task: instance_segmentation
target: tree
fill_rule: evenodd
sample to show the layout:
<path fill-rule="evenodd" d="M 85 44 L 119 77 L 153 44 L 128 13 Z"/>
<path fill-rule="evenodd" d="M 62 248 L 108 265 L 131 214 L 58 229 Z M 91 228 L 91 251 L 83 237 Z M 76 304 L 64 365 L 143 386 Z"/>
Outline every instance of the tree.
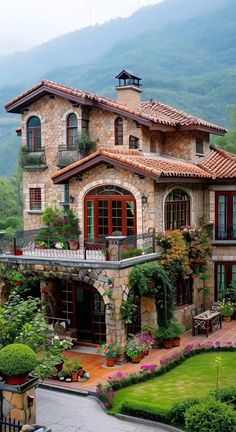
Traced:
<path fill-rule="evenodd" d="M 220 137 L 216 140 L 216 144 L 224 150 L 234 153 L 236 153 L 236 110 L 232 115 L 232 120 L 234 123 L 234 125 L 232 129 L 227 132 L 224 136 Z M 234 109 L 236 108 L 235 106 Z"/>

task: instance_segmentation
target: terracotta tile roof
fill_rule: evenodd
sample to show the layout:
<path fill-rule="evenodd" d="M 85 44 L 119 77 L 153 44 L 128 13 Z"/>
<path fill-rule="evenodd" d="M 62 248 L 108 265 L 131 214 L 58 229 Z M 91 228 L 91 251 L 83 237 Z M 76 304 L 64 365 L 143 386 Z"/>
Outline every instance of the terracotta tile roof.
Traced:
<path fill-rule="evenodd" d="M 153 156 L 144 154 L 138 150 L 119 150 L 100 147 L 97 151 L 79 161 L 72 164 L 53 174 L 51 179 L 55 179 L 63 174 L 68 173 L 75 168 L 84 166 L 82 165 L 93 159 L 94 159 L 98 156 L 102 156 L 109 159 L 111 161 L 121 162 L 122 166 L 127 166 L 127 169 L 132 168 L 143 171 L 143 175 L 147 174 L 158 178 L 162 176 L 169 177 L 206 178 L 212 178 L 212 174 L 206 169 L 190 163 L 160 156 Z"/>
<path fill-rule="evenodd" d="M 212 150 L 208 156 L 202 161 L 200 165 L 203 169 L 207 169 L 215 174 L 217 178 L 236 178 L 236 155 L 228 152 L 221 149 L 212 148 Z"/>
<path fill-rule="evenodd" d="M 151 116 L 157 117 L 161 116 L 165 117 L 174 122 L 176 126 L 192 126 L 192 125 L 205 127 L 208 128 L 212 128 L 217 130 L 226 132 L 227 130 L 215 124 L 210 123 L 196 116 L 189 114 L 165 104 L 155 100 L 151 100 L 142 103 L 143 111 Z"/>
<path fill-rule="evenodd" d="M 82 100 L 100 104 L 106 107 L 122 110 L 124 114 L 131 114 L 140 119 L 142 119 L 159 124 L 174 127 L 193 126 L 204 127 L 216 132 L 223 134 L 227 130 L 217 125 L 212 124 L 195 116 L 190 115 L 158 101 L 154 101 L 142 102 L 140 110 L 136 109 L 132 109 L 113 100 L 106 97 L 97 95 L 93 93 L 81 90 L 76 88 L 55 83 L 47 80 L 43 80 L 25 92 L 13 99 L 5 105 L 6 111 L 11 111 L 15 105 L 20 104 L 23 99 L 29 97 L 37 92 L 50 90 L 59 92 L 66 96 L 72 96 Z"/>

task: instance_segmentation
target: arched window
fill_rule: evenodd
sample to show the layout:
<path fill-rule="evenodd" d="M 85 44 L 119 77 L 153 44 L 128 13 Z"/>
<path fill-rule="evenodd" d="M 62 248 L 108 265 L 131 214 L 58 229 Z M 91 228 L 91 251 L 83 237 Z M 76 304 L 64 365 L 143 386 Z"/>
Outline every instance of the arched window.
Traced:
<path fill-rule="evenodd" d="M 29 151 L 32 152 L 39 152 L 42 150 L 41 141 L 41 123 L 39 118 L 35 116 L 33 116 L 28 120 L 27 127 L 27 146 Z"/>
<path fill-rule="evenodd" d="M 76 147 L 78 139 L 78 123 L 76 115 L 73 113 L 67 117 L 67 150 L 76 150 Z"/>
<path fill-rule="evenodd" d="M 123 121 L 121 117 L 117 117 L 114 123 L 115 133 L 115 145 L 123 145 Z"/>
<path fill-rule="evenodd" d="M 178 229 L 185 226 L 190 225 L 190 199 L 187 193 L 182 190 L 175 189 L 171 192 L 170 192 L 165 201 L 165 230 L 173 230 Z"/>
<path fill-rule="evenodd" d="M 118 233 L 125 236 L 131 236 L 136 234 L 136 204 L 134 196 L 127 190 L 117 186 L 110 185 L 108 186 L 101 186 L 92 190 L 85 196 L 85 238 L 90 239 L 98 239 L 117 234 Z"/>

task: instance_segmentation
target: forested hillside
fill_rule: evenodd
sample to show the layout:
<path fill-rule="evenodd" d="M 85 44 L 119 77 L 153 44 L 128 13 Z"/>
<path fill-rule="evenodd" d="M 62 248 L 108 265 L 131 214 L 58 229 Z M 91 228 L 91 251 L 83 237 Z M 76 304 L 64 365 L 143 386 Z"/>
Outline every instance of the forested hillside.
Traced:
<path fill-rule="evenodd" d="M 167 0 L 161 5 L 170 11 L 169 22 L 163 11 L 155 28 L 150 12 L 154 13 L 155 7 L 141 9 L 128 20 L 130 27 L 129 38 L 124 30 L 122 37 L 111 39 L 113 45 L 106 44 L 106 52 L 83 65 L 78 62 L 75 66 L 61 67 L 68 62 L 67 52 L 60 56 L 63 60 L 58 68 L 38 75 L 36 81 L 40 78 L 45 78 L 114 97 L 115 75 L 123 68 L 131 69 L 143 78 L 144 99 L 155 98 L 225 126 L 230 126 L 230 117 L 228 106 L 236 104 L 236 4 L 235 0 L 208 0 L 205 6 L 203 1 L 187 0 Z M 23 89 L 31 85 L 29 81 L 23 85 L 15 86 L 5 86 L 4 92 L 0 90 L 0 103 L 4 103 Z M 17 144 L 11 135 L 5 136 L 0 141 L 0 158 L 3 151 L 9 150 L 12 138 L 16 148 Z M 1 175 L 9 175 L 9 166 L 3 164 L 1 157 L 0 162 Z M 100 53 L 100 44 L 94 42 L 94 50 L 97 45 L 96 56 Z M 12 167 L 15 155 L 14 150 L 10 154 Z M 104 25 L 117 26 L 116 20 Z M 9 126 L 5 125 L 5 132 L 9 134 Z M 73 55 L 78 53 L 72 44 Z M 136 21 L 136 30 L 130 25 Z M 174 23 L 175 14 L 177 18 Z"/>

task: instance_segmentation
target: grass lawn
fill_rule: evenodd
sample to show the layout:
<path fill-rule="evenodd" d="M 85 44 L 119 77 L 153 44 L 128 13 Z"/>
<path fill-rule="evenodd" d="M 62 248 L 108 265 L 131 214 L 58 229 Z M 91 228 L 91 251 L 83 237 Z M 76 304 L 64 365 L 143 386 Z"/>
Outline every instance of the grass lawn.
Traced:
<path fill-rule="evenodd" d="M 216 369 L 213 364 L 216 357 L 219 356 L 222 358 L 222 364 L 219 375 L 219 388 L 228 387 L 232 387 L 236 385 L 236 353 L 230 352 L 223 352 L 213 353 L 212 352 L 198 355 L 186 360 L 185 362 L 163 375 L 152 379 L 143 383 L 134 385 L 117 391 L 114 401 L 114 406 L 111 412 L 119 412 L 119 405 L 126 400 L 130 402 L 140 402 L 149 403 L 158 407 L 169 408 L 173 405 L 186 399 L 192 397 L 197 397 L 206 396 L 212 390 L 216 390 Z"/>

